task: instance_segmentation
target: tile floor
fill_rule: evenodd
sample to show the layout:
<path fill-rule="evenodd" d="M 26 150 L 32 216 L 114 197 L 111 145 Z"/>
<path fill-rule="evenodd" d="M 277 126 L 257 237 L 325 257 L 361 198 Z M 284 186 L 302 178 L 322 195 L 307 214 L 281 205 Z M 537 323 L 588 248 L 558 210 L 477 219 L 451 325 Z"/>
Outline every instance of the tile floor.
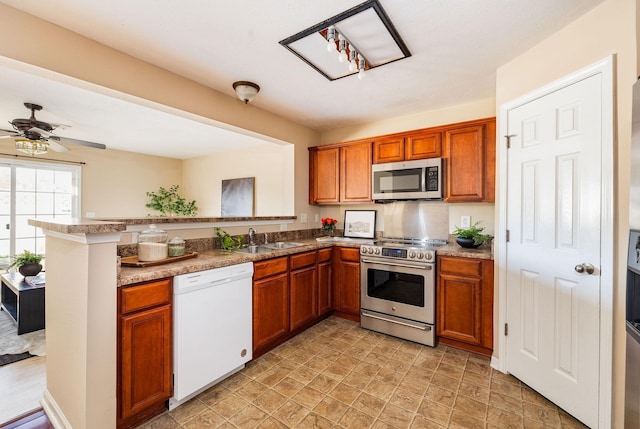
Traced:
<path fill-rule="evenodd" d="M 362 329 L 358 324 L 335 317 L 331 317 L 268 353 L 253 361 L 244 369 L 174 410 L 166 412 L 140 427 L 144 429 L 257 428 L 398 428 L 505 428 L 585 428 L 582 424 L 514 378 L 491 369 L 487 358 L 444 346 L 432 348 Z"/>

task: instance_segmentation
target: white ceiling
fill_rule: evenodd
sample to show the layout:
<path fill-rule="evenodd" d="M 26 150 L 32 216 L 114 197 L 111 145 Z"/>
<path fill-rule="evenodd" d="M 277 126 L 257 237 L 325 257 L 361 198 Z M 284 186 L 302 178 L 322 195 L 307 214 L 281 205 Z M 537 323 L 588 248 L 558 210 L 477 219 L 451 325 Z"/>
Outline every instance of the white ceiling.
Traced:
<path fill-rule="evenodd" d="M 1 0 L 6 4 L 64 27 L 109 46 L 233 96 L 232 82 L 247 79 L 259 84 L 262 89 L 252 104 L 317 130 L 321 131 L 489 98 L 495 95 L 495 70 L 603 1 L 597 0 L 379 0 L 412 54 L 409 58 L 370 70 L 363 81 L 351 76 L 330 82 L 279 44 L 281 40 L 361 3 L 364 0 L 280 1 L 248 0 L 135 0 L 47 0 Z M 25 100 L 45 105 L 37 119 L 72 125 L 57 133 L 63 136 L 104 143 L 110 148 L 180 158 L 187 158 L 213 152 L 217 142 L 229 147 L 229 139 L 238 137 L 234 130 L 220 130 L 219 124 L 146 102 L 91 88 L 77 88 L 72 82 L 62 83 L 0 65 L 0 123 L 30 114 L 22 105 Z M 259 142 L 254 135 L 239 137 L 237 144 L 253 145 Z"/>

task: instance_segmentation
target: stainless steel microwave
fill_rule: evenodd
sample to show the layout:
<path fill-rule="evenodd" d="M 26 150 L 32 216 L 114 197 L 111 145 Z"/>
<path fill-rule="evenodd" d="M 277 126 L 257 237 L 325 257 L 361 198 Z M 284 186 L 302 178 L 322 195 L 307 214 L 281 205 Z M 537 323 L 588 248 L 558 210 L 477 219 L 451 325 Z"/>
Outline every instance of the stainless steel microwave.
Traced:
<path fill-rule="evenodd" d="M 380 164 L 373 164 L 372 169 L 372 197 L 373 201 L 398 200 L 435 200 L 442 199 L 443 192 L 442 169 L 442 158 L 430 158 L 428 159 Z"/>

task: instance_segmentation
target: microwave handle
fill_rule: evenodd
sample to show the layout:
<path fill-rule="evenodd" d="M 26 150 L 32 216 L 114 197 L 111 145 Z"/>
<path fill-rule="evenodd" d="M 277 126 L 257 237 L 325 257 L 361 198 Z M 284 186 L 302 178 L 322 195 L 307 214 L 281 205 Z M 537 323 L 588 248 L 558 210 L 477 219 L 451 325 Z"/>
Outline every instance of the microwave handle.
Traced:
<path fill-rule="evenodd" d="M 426 192 L 426 184 L 427 168 L 425 167 L 426 168 L 422 168 L 422 172 L 421 177 L 422 175 L 421 182 L 421 190 L 422 192 Z"/>

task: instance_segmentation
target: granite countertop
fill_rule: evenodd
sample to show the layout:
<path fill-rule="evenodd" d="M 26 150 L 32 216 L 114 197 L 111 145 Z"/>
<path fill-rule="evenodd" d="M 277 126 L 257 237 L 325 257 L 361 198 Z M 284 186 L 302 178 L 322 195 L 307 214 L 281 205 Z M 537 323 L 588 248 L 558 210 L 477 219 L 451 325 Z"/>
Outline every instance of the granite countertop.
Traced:
<path fill-rule="evenodd" d="M 436 252 L 438 256 L 448 256 L 485 259 L 493 259 L 493 250 L 491 246 L 482 246 L 476 249 L 464 248 L 455 243 L 449 243 L 449 244 L 440 248 Z"/>
<path fill-rule="evenodd" d="M 177 275 L 216 268 L 248 262 L 254 262 L 309 251 L 335 246 L 359 248 L 362 242 L 353 240 L 342 240 L 338 237 L 332 240 L 323 240 L 319 241 L 315 239 L 295 240 L 295 242 L 303 244 L 302 246 L 286 249 L 275 250 L 268 252 L 253 254 L 233 251 L 229 252 L 219 249 L 200 251 L 197 257 L 180 261 L 149 267 L 120 267 L 118 285 L 122 286 L 147 281 L 170 277 Z M 436 250 L 438 256 L 450 256 L 486 259 L 492 259 L 492 249 L 488 247 L 482 247 L 478 249 L 465 249 L 453 243 Z"/>

